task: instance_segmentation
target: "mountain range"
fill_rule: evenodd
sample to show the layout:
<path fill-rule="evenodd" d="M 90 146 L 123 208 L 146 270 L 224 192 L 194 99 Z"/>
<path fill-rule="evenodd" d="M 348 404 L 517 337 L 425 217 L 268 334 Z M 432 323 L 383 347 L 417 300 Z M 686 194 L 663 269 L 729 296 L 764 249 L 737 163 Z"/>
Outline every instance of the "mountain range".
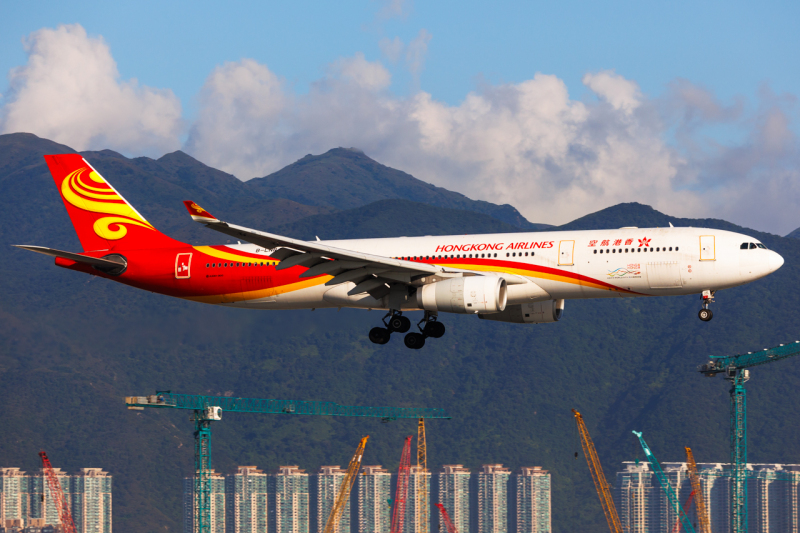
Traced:
<path fill-rule="evenodd" d="M 5 420 L 0 437 L 0 465 L 38 469 L 38 450 L 45 449 L 54 465 L 70 471 L 83 467 L 101 467 L 114 474 L 114 527 L 119 533 L 180 531 L 182 480 L 193 472 L 192 425 L 185 412 L 125 410 L 123 397 L 168 389 L 186 393 L 333 401 L 341 404 L 443 407 L 454 419 L 428 423 L 429 466 L 460 463 L 476 471 L 482 463 L 502 463 L 513 468 L 540 464 L 553 475 L 553 532 L 605 531 L 607 527 L 584 459 L 573 454 L 581 449 L 570 408 L 582 411 L 611 483 L 623 460 L 645 459 L 631 429 L 641 431 L 661 461 L 683 460 L 683 446 L 691 446 L 699 462 L 728 462 L 728 384 L 721 379 L 704 379 L 695 369 L 710 356 L 749 351 L 800 339 L 799 291 L 800 240 L 762 233 L 720 220 L 676 218 L 637 203 L 620 204 L 570 222 L 560 228 L 700 226 L 738 231 L 754 236 L 785 257 L 785 267 L 760 281 L 717 293 L 714 321 L 698 321 L 699 296 L 568 301 L 561 322 L 529 326 L 481 321 L 469 316 L 446 316 L 448 334 L 419 351 L 407 350 L 397 338 L 384 346 L 371 345 L 365 334 L 383 315 L 361 310 L 265 312 L 221 308 L 176 300 L 59 269 L 49 259 L 11 248 L 10 244 L 37 244 L 68 250 L 81 249 L 41 155 L 74 150 L 28 134 L 0 135 L 0 390 Z M 513 207 L 472 200 L 384 166 L 353 149 L 337 149 L 299 161 L 267 177 L 242 182 L 179 151 L 154 159 L 124 157 L 108 150 L 82 153 L 156 228 L 190 243 L 226 242 L 187 217 L 180 201 L 191 198 L 217 216 L 240 224 L 306 239 L 519 231 L 550 226 L 525 220 Z M 238 464 L 273 469 L 282 464 L 297 464 L 311 472 L 322 464 L 347 464 L 362 434 L 371 435 L 363 462 L 397 469 L 404 436 L 416 432 L 415 422 L 319 417 L 266 416 L 227 413 L 212 428 L 213 465 L 226 473 Z M 800 383 L 800 359 L 754 369 L 748 387 L 749 458 L 754 462 L 800 463 L 797 390 Z"/>

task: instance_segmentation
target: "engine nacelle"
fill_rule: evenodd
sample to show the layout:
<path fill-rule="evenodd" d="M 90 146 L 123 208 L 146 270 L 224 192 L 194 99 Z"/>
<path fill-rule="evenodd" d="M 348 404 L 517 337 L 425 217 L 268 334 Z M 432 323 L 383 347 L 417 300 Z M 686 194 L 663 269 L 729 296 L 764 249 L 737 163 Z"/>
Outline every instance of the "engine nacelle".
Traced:
<path fill-rule="evenodd" d="M 499 313 L 487 314 L 479 314 L 479 318 L 483 319 L 490 320 L 514 323 L 545 323 L 556 322 L 562 317 L 564 308 L 564 299 L 550 300 L 508 306 L 505 310 Z"/>
<path fill-rule="evenodd" d="M 418 307 L 425 310 L 467 314 L 480 313 L 497 313 L 505 310 L 507 299 L 507 288 L 505 279 L 494 276 L 469 276 L 448 279 L 422 286 L 416 292 Z"/>

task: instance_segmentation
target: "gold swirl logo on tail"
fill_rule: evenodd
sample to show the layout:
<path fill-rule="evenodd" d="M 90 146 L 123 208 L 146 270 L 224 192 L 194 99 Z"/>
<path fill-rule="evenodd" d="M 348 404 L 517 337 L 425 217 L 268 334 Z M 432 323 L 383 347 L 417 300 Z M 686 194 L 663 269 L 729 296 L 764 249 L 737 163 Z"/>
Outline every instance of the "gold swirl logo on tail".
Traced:
<path fill-rule="evenodd" d="M 69 203 L 77 208 L 91 212 L 110 215 L 106 217 L 98 218 L 93 225 L 94 232 L 102 238 L 109 240 L 118 240 L 123 238 L 127 233 L 126 223 L 154 230 L 155 228 L 126 203 L 124 199 L 111 188 L 99 174 L 87 167 L 72 171 L 62 182 L 61 187 L 62 194 Z"/>

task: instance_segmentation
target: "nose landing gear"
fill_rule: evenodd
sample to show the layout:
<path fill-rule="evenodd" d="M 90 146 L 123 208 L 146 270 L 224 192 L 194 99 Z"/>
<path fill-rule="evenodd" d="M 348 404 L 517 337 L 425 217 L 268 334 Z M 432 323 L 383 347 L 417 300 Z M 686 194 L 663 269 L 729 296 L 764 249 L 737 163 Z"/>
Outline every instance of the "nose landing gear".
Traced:
<path fill-rule="evenodd" d="M 714 302 L 714 295 L 715 291 L 711 290 L 704 290 L 702 293 L 703 304 L 703 308 L 699 311 L 698 315 L 701 321 L 710 321 L 713 317 L 713 313 L 709 307 L 710 303 Z"/>

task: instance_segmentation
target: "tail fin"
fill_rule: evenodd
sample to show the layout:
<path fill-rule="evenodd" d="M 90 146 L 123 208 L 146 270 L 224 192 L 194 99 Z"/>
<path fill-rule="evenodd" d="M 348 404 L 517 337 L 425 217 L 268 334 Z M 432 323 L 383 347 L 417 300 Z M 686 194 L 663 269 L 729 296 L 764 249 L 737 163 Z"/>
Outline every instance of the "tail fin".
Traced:
<path fill-rule="evenodd" d="M 148 222 L 79 154 L 44 155 L 45 160 L 58 188 L 84 251 L 112 249 L 127 249 L 158 248 L 178 246 L 183 244 L 159 232 Z"/>

